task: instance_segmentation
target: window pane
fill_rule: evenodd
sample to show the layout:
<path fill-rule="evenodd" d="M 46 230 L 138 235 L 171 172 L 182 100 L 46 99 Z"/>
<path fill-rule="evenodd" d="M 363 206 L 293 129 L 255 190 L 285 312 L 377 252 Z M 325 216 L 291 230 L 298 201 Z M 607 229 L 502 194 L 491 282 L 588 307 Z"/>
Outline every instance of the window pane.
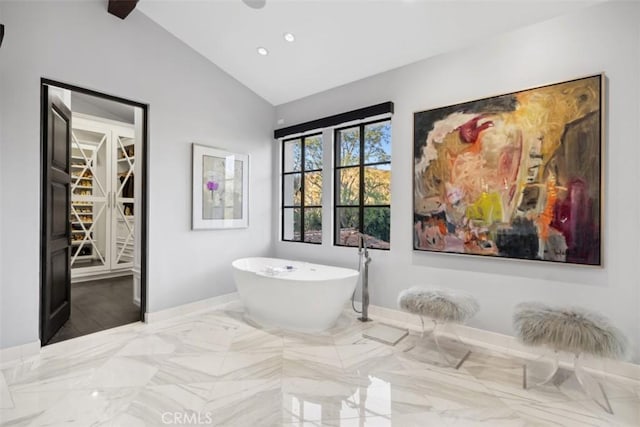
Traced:
<path fill-rule="evenodd" d="M 365 205 L 377 205 L 390 204 L 390 181 L 391 175 L 390 164 L 385 164 L 373 166 L 365 167 Z"/>
<path fill-rule="evenodd" d="M 301 224 L 300 220 L 301 216 L 301 208 L 283 208 L 283 240 L 300 241 L 301 235 Z"/>
<path fill-rule="evenodd" d="M 365 164 L 391 161 L 391 121 L 386 121 L 372 124 L 365 125 L 364 146 L 365 151 L 364 156 L 364 160 Z"/>
<path fill-rule="evenodd" d="M 336 244 L 341 245 L 354 246 L 358 246 L 358 242 L 357 233 L 359 229 L 359 208 L 336 208 Z"/>
<path fill-rule="evenodd" d="M 305 186 L 304 190 L 305 194 L 305 200 L 304 202 L 306 206 L 320 206 L 322 203 L 322 173 L 320 172 L 305 173 Z"/>
<path fill-rule="evenodd" d="M 309 137 L 305 138 L 305 170 L 315 170 L 322 169 L 322 158 L 323 154 L 322 145 L 322 135 L 316 135 Z"/>
<path fill-rule="evenodd" d="M 283 149 L 284 151 L 284 157 L 283 172 L 301 171 L 301 139 L 295 139 L 297 140 L 285 141 Z"/>
<path fill-rule="evenodd" d="M 299 173 L 294 174 L 284 175 L 284 185 L 283 204 L 286 206 L 299 206 L 301 203 L 301 174 Z"/>
<path fill-rule="evenodd" d="M 337 132 L 337 144 L 338 158 L 336 164 L 339 166 L 345 166 L 356 165 L 360 163 L 360 136 L 359 127 L 352 128 L 341 130 Z"/>
<path fill-rule="evenodd" d="M 304 210 L 304 224 L 305 232 L 304 241 L 314 243 L 322 243 L 322 208 L 310 208 Z"/>
<path fill-rule="evenodd" d="M 340 169 L 336 171 L 336 182 L 338 194 L 337 200 L 337 204 L 342 205 L 358 205 L 359 203 L 360 182 L 359 177 L 359 167 L 351 167 L 349 168 Z"/>
<path fill-rule="evenodd" d="M 372 248 L 389 249 L 390 245 L 390 208 L 364 208 L 364 234 L 367 235 L 367 245 Z"/>

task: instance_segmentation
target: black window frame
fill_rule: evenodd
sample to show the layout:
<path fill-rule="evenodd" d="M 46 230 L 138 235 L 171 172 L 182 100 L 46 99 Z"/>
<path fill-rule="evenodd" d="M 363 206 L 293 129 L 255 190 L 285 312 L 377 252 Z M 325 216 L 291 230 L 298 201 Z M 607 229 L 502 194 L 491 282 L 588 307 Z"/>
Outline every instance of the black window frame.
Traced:
<path fill-rule="evenodd" d="M 358 231 L 364 234 L 364 214 L 365 208 L 389 208 L 389 216 L 391 212 L 391 204 L 381 204 L 371 205 L 365 204 L 365 168 L 370 166 L 387 165 L 391 166 L 392 159 L 384 162 L 379 162 L 365 163 L 365 134 L 364 130 L 366 126 L 378 123 L 387 122 L 392 126 L 392 117 L 387 117 L 343 126 L 334 129 L 333 154 L 334 161 L 333 174 L 333 215 L 334 219 L 333 230 L 333 245 L 341 247 L 355 247 L 353 246 L 339 243 L 338 237 L 340 229 L 340 222 L 338 214 L 338 209 L 343 208 L 358 208 Z M 359 170 L 359 197 L 358 204 L 347 205 L 339 203 L 340 199 L 339 172 L 343 169 L 355 168 L 356 166 Z M 359 163 L 350 165 L 340 166 L 340 143 L 339 132 L 357 127 L 359 130 Z M 391 241 L 389 238 L 389 248 L 368 247 L 371 249 L 389 251 L 391 247 Z M 390 215 L 389 217 L 389 227 L 391 227 Z"/>
<path fill-rule="evenodd" d="M 318 242 L 305 241 L 305 209 L 320 209 L 322 213 L 322 204 L 318 205 L 305 205 L 305 174 L 310 173 L 320 173 L 324 178 L 324 161 L 321 169 L 316 169 L 306 170 L 305 145 L 305 139 L 320 136 L 322 141 L 323 155 L 324 158 L 324 144 L 323 131 L 316 132 L 287 138 L 281 140 L 281 235 L 281 241 L 286 242 L 302 243 L 318 245 L 322 245 L 322 240 Z M 301 218 L 300 219 L 300 240 L 285 239 L 285 209 L 300 209 Z M 286 142 L 300 140 L 301 147 L 300 170 L 285 172 L 285 150 Z M 300 205 L 285 205 L 285 177 L 288 175 L 295 175 L 300 174 L 301 183 L 300 186 Z M 324 219 L 321 226 L 324 230 Z M 322 190 L 324 193 L 324 184 Z"/>

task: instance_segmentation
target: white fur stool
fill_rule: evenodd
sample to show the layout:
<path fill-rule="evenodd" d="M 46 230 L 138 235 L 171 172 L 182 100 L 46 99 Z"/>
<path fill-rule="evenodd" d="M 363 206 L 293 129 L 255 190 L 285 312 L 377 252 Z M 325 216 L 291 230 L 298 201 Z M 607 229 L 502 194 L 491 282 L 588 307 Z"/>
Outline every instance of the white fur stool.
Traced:
<path fill-rule="evenodd" d="M 531 346 L 546 346 L 554 350 L 555 357 L 550 371 L 544 380 L 534 385 L 539 386 L 547 383 L 555 377 L 559 368 L 559 351 L 568 352 L 574 354 L 574 373 L 584 391 L 600 405 L 606 412 L 613 413 L 610 403 L 602 385 L 592 379 L 582 366 L 582 354 L 589 354 L 600 357 L 621 358 L 626 352 L 626 340 L 623 334 L 605 318 L 596 313 L 580 308 L 554 308 L 538 303 L 523 303 L 516 306 L 514 314 L 514 326 L 520 341 Z M 527 379 L 527 365 L 523 365 L 523 388 L 528 388 Z"/>
<path fill-rule="evenodd" d="M 437 349 L 447 363 L 458 370 L 471 353 L 469 349 L 459 361 L 453 362 L 450 357 L 441 347 L 438 340 L 437 330 L 439 326 L 455 323 L 464 323 L 478 312 L 479 307 L 477 301 L 470 295 L 457 291 L 415 286 L 408 289 L 401 291 L 398 297 L 398 305 L 401 310 L 418 315 L 421 321 L 422 328 L 421 337 L 424 336 L 424 317 L 431 319 L 434 324 L 432 332 Z"/>

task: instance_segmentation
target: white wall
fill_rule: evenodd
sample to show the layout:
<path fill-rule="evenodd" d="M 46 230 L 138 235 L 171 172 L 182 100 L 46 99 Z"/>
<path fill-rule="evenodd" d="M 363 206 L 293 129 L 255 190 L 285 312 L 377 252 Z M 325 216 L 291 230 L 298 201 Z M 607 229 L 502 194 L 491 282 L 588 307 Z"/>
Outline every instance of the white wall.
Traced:
<path fill-rule="evenodd" d="M 136 10 L 124 21 L 106 13 L 106 2 L 23 2 L 0 2 L 0 19 L 6 26 L 5 40 L 0 51 L 0 141 L 1 224 L 0 349 L 38 340 L 39 287 L 40 161 L 40 78 L 44 77 L 149 104 L 150 157 L 149 174 L 149 312 L 234 291 L 229 264 L 239 256 L 269 254 L 272 249 L 272 218 L 275 207 L 271 201 L 273 107 L 189 48 Z M 191 192 L 191 142 L 227 148 L 250 154 L 250 225 L 249 229 L 190 232 Z"/>
<path fill-rule="evenodd" d="M 431 284 L 466 290 L 476 296 L 481 305 L 481 312 L 471 322 L 472 326 L 502 333 L 512 334 L 511 319 L 514 306 L 521 301 L 534 300 L 555 304 L 584 306 L 598 311 L 610 318 L 633 341 L 635 362 L 640 362 L 639 247 L 640 237 L 638 183 L 640 95 L 640 4 L 628 2 L 601 5 L 487 40 L 467 49 L 442 55 L 277 107 L 275 119 L 284 119 L 286 126 L 390 100 L 396 102 L 393 122 L 391 246 L 390 252 L 373 251 L 370 269 L 371 303 L 393 308 L 399 290 L 415 284 Z M 603 72 L 608 76 L 608 92 L 605 169 L 604 268 L 596 268 L 418 252 L 412 251 L 412 164 L 413 112 Z M 355 267 L 357 260 L 356 249 L 333 247 L 327 238 L 321 247 L 296 243 L 279 242 L 279 223 L 274 220 L 277 256 Z M 276 176 L 273 189 L 280 191 Z"/>

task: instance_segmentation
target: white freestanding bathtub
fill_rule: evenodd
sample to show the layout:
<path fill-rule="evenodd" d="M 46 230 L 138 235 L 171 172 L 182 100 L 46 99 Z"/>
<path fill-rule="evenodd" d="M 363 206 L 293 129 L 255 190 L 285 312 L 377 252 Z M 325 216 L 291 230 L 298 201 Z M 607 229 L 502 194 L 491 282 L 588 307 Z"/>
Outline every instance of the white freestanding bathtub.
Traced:
<path fill-rule="evenodd" d="M 285 329 L 307 332 L 317 332 L 325 330 L 333 326 L 355 289 L 359 274 L 358 270 L 273 258 L 245 258 L 236 260 L 232 263 L 234 279 L 247 316 L 251 320 L 265 326 L 273 326 Z"/>

